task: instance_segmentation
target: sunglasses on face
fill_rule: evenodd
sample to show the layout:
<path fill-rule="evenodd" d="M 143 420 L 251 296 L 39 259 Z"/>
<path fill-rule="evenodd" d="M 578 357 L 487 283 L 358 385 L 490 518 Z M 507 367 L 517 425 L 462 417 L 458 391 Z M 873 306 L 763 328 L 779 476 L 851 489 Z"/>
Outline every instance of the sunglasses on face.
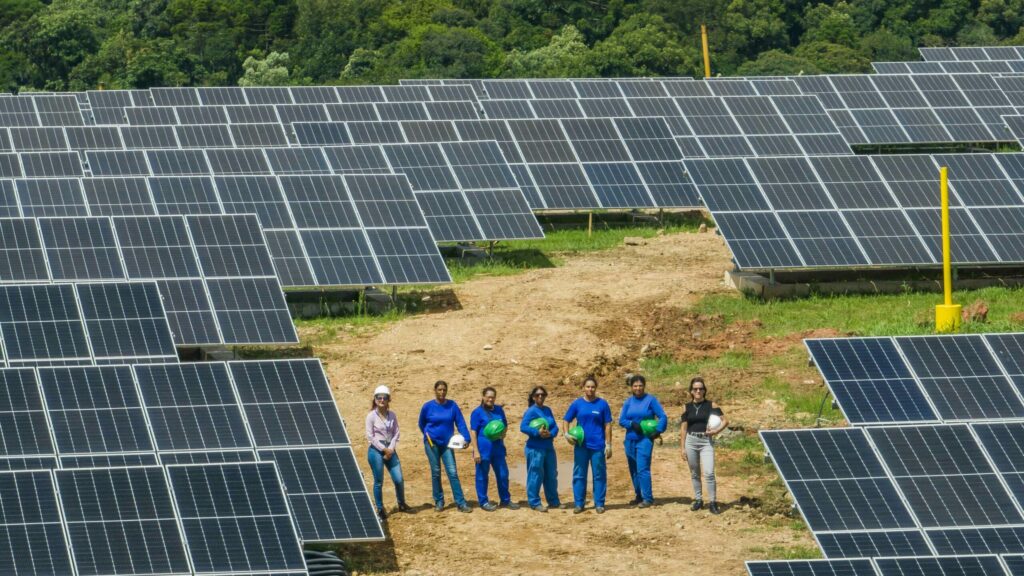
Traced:
<path fill-rule="evenodd" d="M 534 394 L 534 397 L 545 397 L 548 395 L 545 393 L 539 392 Z"/>
<path fill-rule="evenodd" d="M 390 399 L 390 395 L 377 395 L 376 394 L 375 399 L 379 401 L 389 401 Z"/>

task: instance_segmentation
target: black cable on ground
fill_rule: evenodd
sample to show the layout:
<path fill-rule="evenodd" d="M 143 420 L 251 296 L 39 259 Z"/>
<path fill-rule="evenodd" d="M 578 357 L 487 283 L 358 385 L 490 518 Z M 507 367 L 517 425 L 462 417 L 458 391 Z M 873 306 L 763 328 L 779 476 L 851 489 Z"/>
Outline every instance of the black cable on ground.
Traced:
<path fill-rule="evenodd" d="M 305 559 L 310 576 L 348 576 L 344 561 L 338 557 L 336 553 L 329 551 L 304 550 Z"/>

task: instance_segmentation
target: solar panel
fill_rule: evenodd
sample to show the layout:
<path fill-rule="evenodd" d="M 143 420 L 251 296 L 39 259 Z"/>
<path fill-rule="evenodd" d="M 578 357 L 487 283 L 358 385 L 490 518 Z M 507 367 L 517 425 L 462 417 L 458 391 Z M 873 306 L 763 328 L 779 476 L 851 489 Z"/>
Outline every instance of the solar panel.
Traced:
<path fill-rule="evenodd" d="M 4 494 L 5 505 L 0 508 L 0 540 L 3 552 L 0 552 L 0 570 L 7 574 L 72 574 L 69 549 L 61 523 L 60 509 L 51 473 L 47 471 L 0 472 L 0 493 Z"/>
<path fill-rule="evenodd" d="M 746 567 L 750 576 L 876 576 L 877 574 L 870 560 L 861 559 L 857 560 L 812 560 L 747 562 Z"/>
<path fill-rule="evenodd" d="M 76 302 L 73 286 L 65 285 L 32 285 L 0 286 L 0 332 L 3 336 L 8 364 L 45 362 L 88 363 L 91 359 L 82 318 Z"/>
<path fill-rule="evenodd" d="M 302 551 L 274 465 L 269 463 L 238 463 L 232 464 L 169 466 L 167 472 L 192 565 L 197 573 L 252 571 L 299 570 L 305 567 Z"/>

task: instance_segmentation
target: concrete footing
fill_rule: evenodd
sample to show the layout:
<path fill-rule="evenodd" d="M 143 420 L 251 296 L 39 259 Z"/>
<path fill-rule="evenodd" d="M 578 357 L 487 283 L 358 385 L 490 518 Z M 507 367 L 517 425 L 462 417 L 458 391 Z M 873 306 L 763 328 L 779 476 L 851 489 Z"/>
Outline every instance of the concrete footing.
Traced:
<path fill-rule="evenodd" d="M 801 298 L 814 294 L 825 295 L 864 294 L 894 294 L 909 291 L 934 292 L 942 292 L 942 283 L 940 279 L 919 279 L 915 280 L 897 279 L 870 279 L 823 282 L 813 281 L 774 281 L 762 275 L 739 271 L 728 271 L 725 275 L 726 284 L 746 294 L 766 300 Z M 993 286 L 1018 287 L 1024 286 L 1024 277 L 961 278 L 955 281 L 956 290 L 977 289 Z"/>

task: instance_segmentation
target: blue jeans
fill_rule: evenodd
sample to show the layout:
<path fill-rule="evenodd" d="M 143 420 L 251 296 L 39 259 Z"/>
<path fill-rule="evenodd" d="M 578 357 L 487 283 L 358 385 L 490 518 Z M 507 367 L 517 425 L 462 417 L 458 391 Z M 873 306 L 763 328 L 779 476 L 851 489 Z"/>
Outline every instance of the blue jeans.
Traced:
<path fill-rule="evenodd" d="M 627 437 L 624 442 L 624 448 L 636 498 L 653 503 L 651 466 L 653 447 L 653 442 L 650 438 L 634 439 Z"/>
<path fill-rule="evenodd" d="M 557 461 L 555 449 L 551 446 L 543 449 L 533 449 L 528 446 L 525 450 L 527 465 L 527 495 L 529 506 L 534 507 L 541 505 L 540 492 L 541 485 L 543 485 L 545 497 L 550 507 L 560 507 L 560 502 L 557 492 Z"/>
<path fill-rule="evenodd" d="M 455 503 L 459 506 L 465 506 L 466 502 L 457 473 L 455 457 L 450 448 L 436 444 L 432 446 L 425 440 L 424 447 L 431 471 L 432 489 L 434 502 L 438 505 L 444 505 L 444 494 L 441 484 L 441 464 L 443 463 L 451 488 Z"/>
<path fill-rule="evenodd" d="M 488 459 L 482 459 L 476 466 L 475 486 L 479 504 L 483 506 L 489 502 L 488 494 L 489 474 L 492 467 L 494 471 L 500 504 L 510 503 L 511 499 L 509 488 L 509 471 L 507 466 L 505 449 L 492 446 L 491 452 Z"/>
<path fill-rule="evenodd" d="M 384 471 L 386 467 L 394 483 L 397 500 L 400 505 L 405 503 L 404 488 L 404 481 L 399 458 L 396 451 L 389 460 L 384 460 L 383 453 L 371 446 L 368 450 L 368 459 L 373 477 L 373 494 L 377 510 L 384 510 L 382 491 Z"/>
<path fill-rule="evenodd" d="M 593 468 L 593 478 L 594 506 L 604 508 L 607 489 L 605 453 L 603 449 L 592 450 L 578 444 L 574 449 L 573 483 L 574 503 L 576 507 L 584 507 L 586 499 L 588 468 Z"/>

